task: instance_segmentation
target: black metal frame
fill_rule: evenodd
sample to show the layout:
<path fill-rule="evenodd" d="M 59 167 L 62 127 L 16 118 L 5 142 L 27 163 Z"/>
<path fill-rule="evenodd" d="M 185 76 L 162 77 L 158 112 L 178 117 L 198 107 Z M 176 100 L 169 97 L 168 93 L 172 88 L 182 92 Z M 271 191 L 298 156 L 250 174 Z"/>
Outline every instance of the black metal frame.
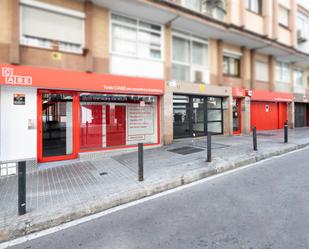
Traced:
<path fill-rule="evenodd" d="M 188 113 L 189 125 L 189 135 L 177 136 L 178 137 L 172 136 L 175 138 L 173 139 L 186 138 L 193 137 L 193 124 L 192 120 L 193 114 L 193 98 L 203 98 L 204 100 L 204 134 L 202 135 L 198 135 L 197 137 L 203 136 L 207 136 L 208 132 L 208 123 L 221 123 L 221 132 L 217 133 L 215 133 L 211 132 L 212 135 L 219 135 L 223 134 L 224 124 L 224 116 L 223 101 L 223 97 L 219 96 L 207 96 L 203 95 L 183 94 L 173 94 L 176 95 L 185 96 L 189 97 L 189 108 L 185 109 Z M 221 112 L 221 120 L 215 121 L 208 121 L 208 111 L 211 110 L 220 110 Z M 208 99 L 213 97 L 214 98 L 220 98 L 221 100 L 221 107 L 219 108 L 213 108 L 209 109 L 208 104 Z"/>

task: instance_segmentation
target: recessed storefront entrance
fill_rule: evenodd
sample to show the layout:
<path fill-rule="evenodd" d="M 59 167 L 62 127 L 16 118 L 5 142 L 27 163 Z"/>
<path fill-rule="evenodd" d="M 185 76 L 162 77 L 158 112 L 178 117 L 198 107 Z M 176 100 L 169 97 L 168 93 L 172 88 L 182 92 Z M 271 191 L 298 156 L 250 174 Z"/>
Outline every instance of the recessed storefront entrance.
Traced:
<path fill-rule="evenodd" d="M 76 122 L 77 114 L 77 98 L 76 93 L 61 91 L 39 91 L 38 94 L 38 157 L 39 161 L 48 161 L 72 159 L 77 157 L 77 146 L 75 145 L 76 129 L 74 131 L 74 122 Z"/>
<path fill-rule="evenodd" d="M 295 103 L 295 126 L 296 128 L 303 127 L 307 127 L 308 125 L 308 117 L 309 111 L 308 104 L 304 103 Z"/>
<path fill-rule="evenodd" d="M 234 98 L 233 101 L 233 134 L 241 134 L 241 102 L 241 98 Z"/>
<path fill-rule="evenodd" d="M 173 108 L 174 138 L 181 138 L 190 137 L 205 136 L 208 132 L 212 132 L 214 134 L 223 134 L 223 117 L 222 98 L 220 97 L 194 96 L 184 95 L 173 95 Z"/>

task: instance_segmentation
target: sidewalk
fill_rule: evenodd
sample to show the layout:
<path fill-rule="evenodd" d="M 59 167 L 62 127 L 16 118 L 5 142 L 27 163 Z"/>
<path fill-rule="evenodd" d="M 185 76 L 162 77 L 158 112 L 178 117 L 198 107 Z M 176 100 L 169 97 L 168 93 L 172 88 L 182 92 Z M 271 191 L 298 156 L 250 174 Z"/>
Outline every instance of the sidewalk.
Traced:
<path fill-rule="evenodd" d="M 23 216 L 17 216 L 17 176 L 0 179 L 0 242 L 53 226 L 135 200 L 148 196 L 222 172 L 267 158 L 301 148 L 309 145 L 309 129 L 304 129 L 289 130 L 289 144 L 283 144 L 283 131 L 258 132 L 258 152 L 254 152 L 252 148 L 252 136 L 235 136 L 231 137 L 213 136 L 213 159 L 212 163 L 206 163 L 206 138 L 177 140 L 173 145 L 150 149 L 144 151 L 144 182 L 137 182 L 137 152 L 132 152 L 120 155 L 111 155 L 101 159 L 73 162 L 55 167 L 44 167 L 27 175 L 27 214 Z"/>

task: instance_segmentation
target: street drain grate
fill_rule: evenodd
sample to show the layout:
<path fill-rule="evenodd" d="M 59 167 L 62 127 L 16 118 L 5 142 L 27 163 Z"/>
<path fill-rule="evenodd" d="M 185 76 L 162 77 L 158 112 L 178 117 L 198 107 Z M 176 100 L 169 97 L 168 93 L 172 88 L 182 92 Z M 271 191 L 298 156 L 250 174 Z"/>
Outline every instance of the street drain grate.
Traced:
<path fill-rule="evenodd" d="M 257 136 L 263 136 L 268 137 L 275 136 L 275 134 L 265 133 L 257 133 Z"/>
<path fill-rule="evenodd" d="M 100 176 L 104 176 L 108 174 L 107 172 L 100 172 L 99 174 Z"/>
<path fill-rule="evenodd" d="M 205 141 L 195 141 L 191 143 L 194 146 L 204 148 L 206 149 L 207 147 L 207 141 L 203 140 Z M 212 145 L 212 149 L 220 149 L 230 147 L 230 145 L 221 144 L 219 143 L 214 143 L 213 141 Z"/>
<path fill-rule="evenodd" d="M 172 149 L 167 151 L 183 155 L 186 155 L 199 152 L 203 151 L 204 149 L 197 148 L 189 146 L 183 146 L 183 147 Z"/>

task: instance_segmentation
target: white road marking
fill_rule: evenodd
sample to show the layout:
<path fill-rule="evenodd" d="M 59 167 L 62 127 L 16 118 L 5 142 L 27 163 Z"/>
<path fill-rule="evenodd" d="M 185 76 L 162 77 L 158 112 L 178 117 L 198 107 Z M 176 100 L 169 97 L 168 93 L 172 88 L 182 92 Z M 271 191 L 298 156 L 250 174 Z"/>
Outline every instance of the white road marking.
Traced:
<path fill-rule="evenodd" d="M 91 215 L 66 223 L 41 231 L 30 234 L 10 241 L 6 242 L 0 244 L 0 249 L 4 249 L 24 243 L 47 235 L 58 232 L 71 227 L 93 220 L 128 208 L 152 200 L 180 191 L 187 188 L 213 180 L 217 178 L 225 176 L 247 168 L 255 166 L 271 160 L 286 156 L 295 153 L 308 149 L 308 146 L 300 149 L 296 150 L 277 156 L 265 159 L 255 163 L 244 166 L 231 170 L 193 182 L 185 185 L 180 186 L 176 188 L 159 193 L 152 196 L 146 197 L 142 199 L 118 206 L 104 211 Z"/>

